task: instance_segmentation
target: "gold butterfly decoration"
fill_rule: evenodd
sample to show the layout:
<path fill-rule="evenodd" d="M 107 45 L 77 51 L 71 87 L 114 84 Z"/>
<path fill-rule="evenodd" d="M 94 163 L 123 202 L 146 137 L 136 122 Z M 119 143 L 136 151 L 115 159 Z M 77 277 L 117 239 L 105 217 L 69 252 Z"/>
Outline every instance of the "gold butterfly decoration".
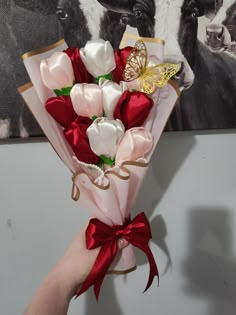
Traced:
<path fill-rule="evenodd" d="M 129 56 L 123 73 L 123 77 L 126 82 L 129 82 L 138 79 L 140 84 L 140 90 L 147 94 L 151 94 L 157 89 L 155 88 L 160 88 L 164 86 L 181 68 L 180 64 L 165 63 L 154 65 L 148 66 L 148 61 L 147 50 L 146 46 L 142 40 L 138 40 L 135 44 Z"/>

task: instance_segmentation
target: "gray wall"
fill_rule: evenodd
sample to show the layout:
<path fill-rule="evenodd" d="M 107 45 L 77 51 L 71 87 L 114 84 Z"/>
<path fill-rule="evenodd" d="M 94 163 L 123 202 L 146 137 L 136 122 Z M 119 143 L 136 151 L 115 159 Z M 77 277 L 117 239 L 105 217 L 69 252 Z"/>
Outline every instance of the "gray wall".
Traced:
<path fill-rule="evenodd" d="M 138 253 L 138 270 L 126 276 L 106 276 L 98 304 L 95 300 L 92 291 L 88 292 L 71 304 L 69 315 L 101 315 L 105 314 L 120 315 L 151 315 L 155 314 L 166 315 L 182 314 L 201 315 L 234 315 L 236 307 L 236 171 L 235 165 L 236 157 L 236 135 L 234 131 L 220 134 L 214 133 L 167 133 L 163 135 L 154 155 L 152 164 L 142 190 L 135 210 L 147 210 L 152 225 L 154 241 L 151 246 L 161 273 L 159 289 L 155 285 L 146 293 L 142 295 L 147 279 L 149 270 L 144 256 Z M 70 199 L 71 180 L 69 171 L 64 166 L 47 142 L 0 145 L 0 249 L 0 313 L 6 315 L 20 315 L 43 278 L 63 253 L 80 228 L 88 220 L 88 213 Z M 167 267 L 169 261 L 173 264 Z"/>

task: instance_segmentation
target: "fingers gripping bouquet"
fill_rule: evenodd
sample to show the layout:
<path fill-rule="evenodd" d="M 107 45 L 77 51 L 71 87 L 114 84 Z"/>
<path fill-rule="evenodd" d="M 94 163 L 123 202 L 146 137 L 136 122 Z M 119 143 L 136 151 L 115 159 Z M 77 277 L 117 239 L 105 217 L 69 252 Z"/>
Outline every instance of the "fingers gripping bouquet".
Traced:
<path fill-rule="evenodd" d="M 94 218 L 90 220 L 86 233 L 87 248 L 102 247 L 90 274 L 79 291 L 78 296 L 93 285 L 97 299 L 103 279 L 108 271 L 124 273 L 135 269 L 136 264 L 133 246 L 137 247 L 146 253 L 150 266 L 150 272 L 146 289 L 148 289 L 158 272 L 156 264 L 148 243 L 151 238 L 149 223 L 143 211 L 131 220 L 131 211 L 147 169 L 151 156 L 178 96 L 178 90 L 169 79 L 181 69 L 179 65 L 161 63 L 163 56 L 163 45 L 161 41 L 148 39 L 146 46 L 143 40 L 138 40 L 133 47 L 129 46 L 114 52 L 109 42 L 101 40 L 89 41 L 83 49 L 67 48 L 63 42 L 47 51 L 40 51 L 35 54 L 28 53 L 23 58 L 32 82 L 28 87 L 19 90 L 57 153 L 73 174 L 73 183 L 72 196 L 74 200 L 79 200 Z M 122 237 L 128 241 L 129 245 L 117 254 L 117 239 Z"/>

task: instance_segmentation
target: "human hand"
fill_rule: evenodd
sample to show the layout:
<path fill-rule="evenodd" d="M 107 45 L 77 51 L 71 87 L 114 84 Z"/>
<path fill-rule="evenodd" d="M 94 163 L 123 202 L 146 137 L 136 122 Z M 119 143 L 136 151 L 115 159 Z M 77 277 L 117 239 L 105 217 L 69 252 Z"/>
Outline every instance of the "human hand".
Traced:
<path fill-rule="evenodd" d="M 65 315 L 67 312 L 71 298 L 77 293 L 80 287 L 91 271 L 100 249 L 98 248 L 92 250 L 88 250 L 86 246 L 85 233 L 87 226 L 85 226 L 72 242 L 63 256 L 42 283 L 33 299 L 25 311 L 23 315 Z M 127 246 L 128 242 L 124 239 L 118 239 L 118 248 L 121 249 Z"/>
<path fill-rule="evenodd" d="M 54 268 L 51 273 L 53 277 L 57 278 L 66 291 L 67 289 L 73 297 L 77 292 L 81 285 L 85 280 L 91 271 L 100 249 L 101 248 L 97 248 L 92 250 L 87 250 L 86 244 L 85 233 L 87 226 L 84 226 L 83 228 L 72 242 L 63 256 Z M 129 243 L 124 239 L 118 239 L 118 248 L 121 249 L 126 247 Z"/>

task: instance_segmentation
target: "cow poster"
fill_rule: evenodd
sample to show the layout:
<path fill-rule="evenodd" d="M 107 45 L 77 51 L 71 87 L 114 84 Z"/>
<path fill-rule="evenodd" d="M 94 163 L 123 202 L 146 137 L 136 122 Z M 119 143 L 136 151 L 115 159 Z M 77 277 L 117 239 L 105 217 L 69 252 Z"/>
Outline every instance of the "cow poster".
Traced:
<path fill-rule="evenodd" d="M 177 62 L 181 64 L 181 70 L 174 78 L 178 83 L 182 92 L 179 100 L 166 126 L 166 130 L 189 130 L 235 128 L 236 124 L 236 0 L 230 0 L 64 0 L 0 0 L 0 65 L 1 73 L 0 82 L 0 140 L 12 137 L 26 138 L 42 135 L 42 131 L 18 93 L 16 88 L 30 81 L 21 60 L 21 55 L 28 51 L 41 47 L 45 47 L 64 38 L 68 46 L 83 47 L 88 40 L 100 37 L 110 41 L 116 50 L 119 46 L 125 31 L 138 34 L 143 37 L 158 37 L 165 40 L 165 61 L 170 62 Z"/>

